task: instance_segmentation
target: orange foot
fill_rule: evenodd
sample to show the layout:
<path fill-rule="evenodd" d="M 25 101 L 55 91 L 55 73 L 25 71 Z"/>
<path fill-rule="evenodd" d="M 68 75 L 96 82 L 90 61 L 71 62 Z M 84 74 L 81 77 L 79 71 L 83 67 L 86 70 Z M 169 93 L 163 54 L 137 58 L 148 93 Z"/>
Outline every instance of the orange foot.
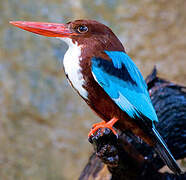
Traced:
<path fill-rule="evenodd" d="M 89 137 L 95 133 L 99 128 L 108 128 L 116 135 L 117 135 L 116 131 L 113 129 L 113 125 L 118 121 L 118 119 L 114 117 L 115 118 L 113 118 L 109 121 L 107 122 L 103 121 L 99 123 L 94 124 L 88 135 L 88 137 Z"/>

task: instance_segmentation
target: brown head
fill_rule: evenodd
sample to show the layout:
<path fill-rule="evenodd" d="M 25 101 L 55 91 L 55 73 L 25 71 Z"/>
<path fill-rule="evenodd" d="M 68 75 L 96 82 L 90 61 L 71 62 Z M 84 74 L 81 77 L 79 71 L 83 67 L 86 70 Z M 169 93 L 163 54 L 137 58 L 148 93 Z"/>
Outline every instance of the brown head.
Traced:
<path fill-rule="evenodd" d="M 111 29 L 106 26 L 105 25 L 93 20 L 78 20 L 71 22 L 67 23 L 68 27 L 75 35 L 73 35 L 71 36 L 72 40 L 73 41 L 78 43 L 78 45 L 81 45 L 87 49 L 89 49 L 93 52 L 94 51 L 108 50 L 117 51 L 123 51 L 124 49 L 121 43 L 114 33 L 113 33 Z"/>

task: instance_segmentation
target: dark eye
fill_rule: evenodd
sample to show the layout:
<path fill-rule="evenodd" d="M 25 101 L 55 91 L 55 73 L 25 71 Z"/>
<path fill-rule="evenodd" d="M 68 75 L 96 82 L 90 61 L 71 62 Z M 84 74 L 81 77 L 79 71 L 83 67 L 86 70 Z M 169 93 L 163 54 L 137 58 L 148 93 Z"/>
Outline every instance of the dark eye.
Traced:
<path fill-rule="evenodd" d="M 88 31 L 88 27 L 84 25 L 80 25 L 82 26 L 78 26 L 77 29 L 78 33 L 84 33 Z"/>

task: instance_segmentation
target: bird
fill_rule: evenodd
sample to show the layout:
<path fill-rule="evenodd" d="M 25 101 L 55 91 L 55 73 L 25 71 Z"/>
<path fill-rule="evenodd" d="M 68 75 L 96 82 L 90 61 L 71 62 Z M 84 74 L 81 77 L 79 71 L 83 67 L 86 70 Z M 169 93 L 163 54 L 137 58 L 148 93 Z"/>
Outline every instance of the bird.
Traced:
<path fill-rule="evenodd" d="M 146 83 L 141 73 L 138 68 L 126 52 L 124 47 L 120 41 L 110 28 L 103 24 L 94 20 L 81 19 L 65 23 L 67 24 L 57 23 L 36 22 L 20 21 L 10 21 L 11 24 L 27 31 L 49 37 L 55 37 L 65 42 L 69 46 L 67 51 L 64 56 L 63 65 L 66 76 L 70 84 L 75 90 L 84 100 L 88 105 L 102 120 L 102 122 L 94 124 L 88 136 L 90 137 L 100 128 L 108 128 L 115 134 L 117 134 L 115 128 L 125 132 L 127 131 L 143 140 L 146 143 L 152 147 L 168 167 L 176 174 L 181 174 L 181 170 L 175 159 L 168 148 L 165 142 L 154 125 L 159 121 L 157 115 L 151 101 L 148 91 Z"/>

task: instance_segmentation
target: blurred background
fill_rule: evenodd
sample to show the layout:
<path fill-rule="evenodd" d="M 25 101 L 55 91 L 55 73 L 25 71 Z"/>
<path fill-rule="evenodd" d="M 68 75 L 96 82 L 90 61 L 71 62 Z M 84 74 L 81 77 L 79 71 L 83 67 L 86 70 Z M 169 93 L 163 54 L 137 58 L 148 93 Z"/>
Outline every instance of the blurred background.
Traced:
<path fill-rule="evenodd" d="M 177 1 L 173 0 L 88 0 L 38 0 L 1 0 L 0 3 L 0 179 L 5 180 L 68 180 L 77 179 L 81 171 L 85 165 L 92 151 L 92 146 L 88 143 L 87 136 L 92 124 L 99 120 L 83 101 L 74 92 L 68 84 L 63 73 L 62 64 L 63 56 L 68 47 L 60 41 L 54 38 L 47 38 L 24 31 L 10 25 L 7 21 L 15 20 L 57 22 L 60 23 L 83 18 L 97 20 L 111 27 L 123 43 L 128 53 L 139 67 L 145 77 L 150 73 L 154 65 L 156 65 L 160 76 L 177 83 L 182 84 L 186 83 L 186 13 L 186 0 L 181 0 Z"/>

